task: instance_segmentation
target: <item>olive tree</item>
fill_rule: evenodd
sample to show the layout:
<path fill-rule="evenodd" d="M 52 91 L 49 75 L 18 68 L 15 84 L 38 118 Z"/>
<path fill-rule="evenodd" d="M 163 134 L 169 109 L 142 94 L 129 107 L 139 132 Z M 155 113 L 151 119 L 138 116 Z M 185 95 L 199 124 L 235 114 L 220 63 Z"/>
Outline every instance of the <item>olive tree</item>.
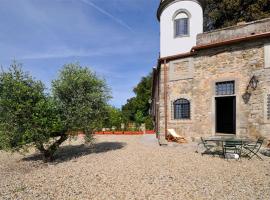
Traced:
<path fill-rule="evenodd" d="M 57 79 L 52 82 L 52 94 L 46 94 L 44 85 L 41 82 L 36 80 L 27 73 L 23 72 L 20 65 L 14 62 L 8 70 L 0 72 L 0 149 L 7 150 L 17 151 L 34 145 L 43 155 L 45 161 L 52 161 L 55 153 L 61 144 L 79 131 L 82 131 L 89 136 L 91 135 L 102 119 L 104 114 L 104 109 L 110 96 L 105 81 L 101 79 L 87 67 L 83 67 L 78 64 L 68 64 L 63 67 Z"/>

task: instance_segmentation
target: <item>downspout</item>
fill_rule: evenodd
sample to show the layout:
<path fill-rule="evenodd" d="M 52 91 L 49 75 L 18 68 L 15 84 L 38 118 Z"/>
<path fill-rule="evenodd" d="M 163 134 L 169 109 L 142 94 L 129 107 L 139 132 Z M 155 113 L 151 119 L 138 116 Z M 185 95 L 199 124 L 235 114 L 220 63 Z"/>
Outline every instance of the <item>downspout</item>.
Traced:
<path fill-rule="evenodd" d="M 167 139 L 167 134 L 168 136 L 167 129 L 167 62 L 168 61 L 164 60 L 164 106 L 165 118 L 164 122 L 165 120 L 165 139 Z"/>

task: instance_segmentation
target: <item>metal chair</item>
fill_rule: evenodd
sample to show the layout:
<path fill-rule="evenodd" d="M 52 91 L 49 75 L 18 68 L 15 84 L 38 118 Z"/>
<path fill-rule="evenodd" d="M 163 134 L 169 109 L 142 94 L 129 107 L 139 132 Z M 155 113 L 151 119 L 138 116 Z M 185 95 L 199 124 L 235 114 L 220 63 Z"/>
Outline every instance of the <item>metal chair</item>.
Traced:
<path fill-rule="evenodd" d="M 247 150 L 247 154 L 246 152 L 244 155 L 249 157 L 249 160 L 253 158 L 255 156 L 261 160 L 263 160 L 258 154 L 260 150 L 264 140 L 264 138 L 259 138 L 256 143 L 250 143 L 243 146 L 244 149 Z"/>
<path fill-rule="evenodd" d="M 198 143 L 197 151 L 195 152 L 198 152 L 198 148 L 200 145 L 204 145 L 203 146 L 205 150 L 205 151 L 201 153 L 201 155 L 208 154 L 213 155 L 217 154 L 216 148 L 217 150 L 217 145 L 215 144 L 209 143 L 206 141 L 201 137 L 200 140 L 201 138 L 201 142 Z"/>
<path fill-rule="evenodd" d="M 240 157 L 238 159 L 242 158 L 241 157 L 242 152 L 243 142 L 241 141 L 227 140 L 229 141 L 225 141 L 223 148 L 224 152 L 224 157 L 228 159 L 228 154 L 236 154 Z"/>

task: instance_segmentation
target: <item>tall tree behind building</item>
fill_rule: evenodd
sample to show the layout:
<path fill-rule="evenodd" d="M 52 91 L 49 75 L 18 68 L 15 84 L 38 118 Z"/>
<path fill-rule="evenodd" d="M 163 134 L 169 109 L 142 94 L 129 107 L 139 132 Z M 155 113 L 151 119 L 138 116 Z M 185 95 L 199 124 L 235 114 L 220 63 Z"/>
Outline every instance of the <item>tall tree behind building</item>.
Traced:
<path fill-rule="evenodd" d="M 204 12 L 204 27 L 205 31 L 231 26 L 243 21 L 248 22 L 265 18 L 270 17 L 270 0 L 203 0 Z"/>
<path fill-rule="evenodd" d="M 152 73 L 147 76 L 142 78 L 140 82 L 138 84 L 133 90 L 134 94 L 135 92 L 135 97 L 128 99 L 126 104 L 122 107 L 123 116 L 125 121 L 128 122 L 133 122 L 137 124 L 140 124 L 145 123 L 147 129 L 152 129 L 153 127 L 152 121 L 150 116 L 149 113 L 150 106 L 149 99 L 151 99 L 152 78 Z"/>

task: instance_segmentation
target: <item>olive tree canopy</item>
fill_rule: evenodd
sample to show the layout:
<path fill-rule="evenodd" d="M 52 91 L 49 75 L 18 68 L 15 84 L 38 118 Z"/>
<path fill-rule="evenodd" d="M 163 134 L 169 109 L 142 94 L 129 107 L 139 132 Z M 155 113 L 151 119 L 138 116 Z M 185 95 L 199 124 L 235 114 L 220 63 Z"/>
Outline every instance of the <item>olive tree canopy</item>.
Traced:
<path fill-rule="evenodd" d="M 19 64 L 15 63 L 7 70 L 0 73 L 0 149 L 7 150 L 20 150 L 34 145 L 44 156 L 45 161 L 51 161 L 54 154 L 61 144 L 71 136 L 79 131 L 84 131 L 87 135 L 91 135 L 102 119 L 104 114 L 104 109 L 110 96 L 105 81 L 101 79 L 87 67 L 83 67 L 78 64 L 68 64 L 63 67 L 57 79 L 52 82 L 52 94 L 50 95 L 45 92 L 45 87 L 41 82 L 36 80 L 27 73 L 23 72 Z"/>

